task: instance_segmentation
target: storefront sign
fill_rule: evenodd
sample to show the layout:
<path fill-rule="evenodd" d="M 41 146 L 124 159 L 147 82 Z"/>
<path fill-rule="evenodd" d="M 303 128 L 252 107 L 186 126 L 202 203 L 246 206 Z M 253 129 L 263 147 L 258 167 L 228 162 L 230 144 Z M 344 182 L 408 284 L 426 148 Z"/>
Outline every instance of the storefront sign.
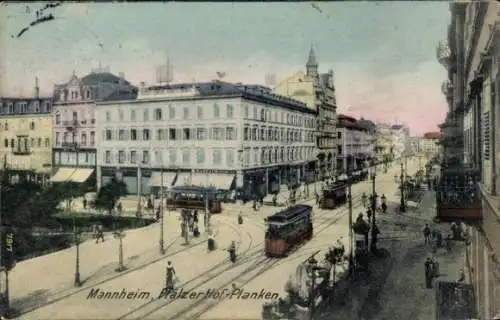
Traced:
<path fill-rule="evenodd" d="M 231 175 L 232 174 L 236 174 L 236 171 L 234 170 L 223 170 L 205 169 L 196 169 L 195 168 L 194 173 L 203 174 L 227 174 Z"/>

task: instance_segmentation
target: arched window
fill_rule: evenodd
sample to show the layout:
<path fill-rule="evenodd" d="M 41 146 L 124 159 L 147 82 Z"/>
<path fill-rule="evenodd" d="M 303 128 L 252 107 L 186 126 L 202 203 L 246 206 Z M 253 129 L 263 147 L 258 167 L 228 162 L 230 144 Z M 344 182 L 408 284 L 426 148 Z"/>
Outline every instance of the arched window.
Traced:
<path fill-rule="evenodd" d="M 265 109 L 261 109 L 260 114 L 260 119 L 261 121 L 265 121 L 266 119 L 266 111 Z"/>
<path fill-rule="evenodd" d="M 13 139 L 11 139 L 11 148 L 14 148 L 15 146 L 15 140 Z"/>
<path fill-rule="evenodd" d="M 4 126 L 4 130 L 7 131 L 9 130 L 9 126 L 7 122 L 5 122 Z"/>
<path fill-rule="evenodd" d="M 35 128 L 35 123 L 32 121 L 30 124 L 30 130 L 34 130 Z"/>
<path fill-rule="evenodd" d="M 37 145 L 39 148 L 42 146 L 42 138 L 38 138 Z"/>
<path fill-rule="evenodd" d="M 61 116 L 59 112 L 57 113 L 56 114 L 56 125 L 59 125 L 61 121 Z"/>
<path fill-rule="evenodd" d="M 4 139 L 4 147 L 7 148 L 9 147 L 9 143 L 8 139 Z"/>
<path fill-rule="evenodd" d="M 45 138 L 45 146 L 47 149 L 50 145 L 50 139 L 49 138 Z"/>
<path fill-rule="evenodd" d="M 30 147 L 34 148 L 35 146 L 35 139 L 33 138 L 31 138 L 30 143 Z"/>

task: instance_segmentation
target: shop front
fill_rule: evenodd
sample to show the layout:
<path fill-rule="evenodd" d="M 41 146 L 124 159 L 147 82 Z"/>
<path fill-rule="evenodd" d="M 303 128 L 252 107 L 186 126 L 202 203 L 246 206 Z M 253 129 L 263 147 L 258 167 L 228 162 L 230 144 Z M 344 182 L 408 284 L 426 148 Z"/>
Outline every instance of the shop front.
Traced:
<path fill-rule="evenodd" d="M 122 167 L 118 168 L 114 167 L 101 167 L 101 178 L 100 185 L 103 186 L 110 182 L 112 178 L 117 176 L 118 172 L 123 182 L 124 182 L 127 187 L 127 191 L 128 195 L 138 195 L 140 194 L 145 195 L 150 193 L 151 189 L 151 170 L 147 169 L 141 168 L 142 173 L 141 178 L 141 185 L 138 181 L 139 169 L 132 167 Z"/>

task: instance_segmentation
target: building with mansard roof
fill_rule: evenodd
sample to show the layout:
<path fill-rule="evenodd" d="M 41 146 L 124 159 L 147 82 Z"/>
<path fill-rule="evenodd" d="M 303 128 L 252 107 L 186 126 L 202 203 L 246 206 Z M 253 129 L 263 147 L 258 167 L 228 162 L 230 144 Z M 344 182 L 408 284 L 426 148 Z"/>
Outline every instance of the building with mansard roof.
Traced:
<path fill-rule="evenodd" d="M 96 130 L 95 101 L 109 101 L 129 99 L 135 99 L 137 95 L 137 88 L 128 82 L 123 75 L 117 76 L 108 72 L 98 72 L 99 70 L 80 78 L 74 73 L 66 84 L 55 85 L 54 92 L 54 104 L 52 110 L 52 139 L 54 176 L 50 179 L 54 182 L 72 181 L 77 182 L 84 182 L 95 176 L 96 156 Z"/>
<path fill-rule="evenodd" d="M 242 197 L 249 198 L 280 192 L 282 186 L 296 187 L 306 179 L 306 163 L 315 159 L 316 112 L 302 102 L 275 94 L 265 87 L 215 81 L 211 82 L 174 84 L 148 87 L 142 84 L 137 99 L 131 100 L 97 102 L 96 112 L 97 124 L 96 133 L 98 180 L 98 185 L 105 184 L 119 171 L 131 194 L 142 195 L 173 185 L 211 186 L 233 195 L 237 193 Z"/>
<path fill-rule="evenodd" d="M 52 97 L 41 97 L 39 93 L 38 80 L 37 78 L 34 93 L 31 97 L 0 97 L 0 162 L 3 169 L 4 164 L 10 169 L 12 182 L 23 180 L 35 181 L 44 183 L 50 177 L 52 164 L 52 147 L 51 143 L 52 133 L 52 120 L 51 116 L 52 102 Z"/>
<path fill-rule="evenodd" d="M 313 47 L 311 47 L 306 65 L 306 73 L 301 70 L 290 76 L 278 82 L 274 89 L 277 94 L 284 95 L 303 102 L 311 109 L 317 112 L 316 159 L 308 164 L 308 171 L 317 174 L 321 178 L 332 177 L 336 177 L 335 169 L 337 160 L 336 121 L 336 96 L 334 82 L 334 75 L 332 69 L 325 73 L 319 73 L 316 55 Z"/>

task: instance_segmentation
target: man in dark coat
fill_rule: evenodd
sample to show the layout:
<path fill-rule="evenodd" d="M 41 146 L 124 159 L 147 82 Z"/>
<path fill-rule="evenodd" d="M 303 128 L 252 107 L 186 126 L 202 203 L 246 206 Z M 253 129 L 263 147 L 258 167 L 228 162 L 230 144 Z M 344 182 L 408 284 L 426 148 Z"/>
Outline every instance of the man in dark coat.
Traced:
<path fill-rule="evenodd" d="M 433 269 L 433 263 L 432 259 L 428 257 L 425 262 L 424 264 L 425 268 L 425 275 L 426 287 L 428 288 L 432 288 Z"/>

